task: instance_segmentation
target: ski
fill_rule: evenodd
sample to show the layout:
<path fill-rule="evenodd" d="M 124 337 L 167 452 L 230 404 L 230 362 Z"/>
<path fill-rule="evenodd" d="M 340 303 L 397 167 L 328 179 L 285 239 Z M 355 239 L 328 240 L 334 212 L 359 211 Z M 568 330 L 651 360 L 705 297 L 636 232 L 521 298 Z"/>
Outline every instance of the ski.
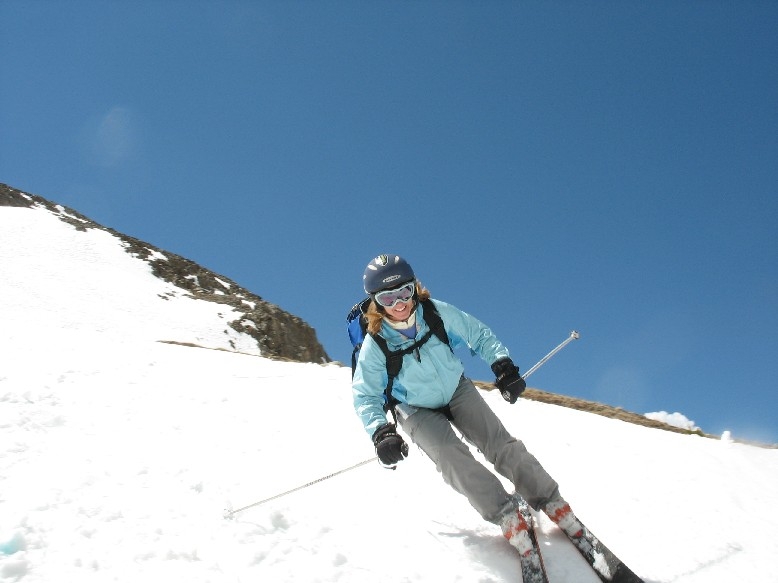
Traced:
<path fill-rule="evenodd" d="M 556 523 L 590 565 L 601 580 L 606 583 L 645 583 L 633 572 L 602 543 L 589 530 L 573 513 L 569 505 L 565 504 L 549 513 L 551 520 Z"/>
<path fill-rule="evenodd" d="M 546 570 L 535 533 L 534 520 L 527 503 L 523 498 L 519 498 L 517 512 L 505 536 L 519 552 L 519 558 L 521 562 L 521 580 L 525 583 L 548 583 L 548 576 Z"/>

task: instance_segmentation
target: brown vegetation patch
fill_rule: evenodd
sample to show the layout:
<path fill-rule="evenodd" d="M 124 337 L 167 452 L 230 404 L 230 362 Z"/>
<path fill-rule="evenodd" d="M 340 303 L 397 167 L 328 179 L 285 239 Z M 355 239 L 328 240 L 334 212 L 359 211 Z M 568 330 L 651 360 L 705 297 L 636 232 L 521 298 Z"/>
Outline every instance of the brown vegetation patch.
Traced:
<path fill-rule="evenodd" d="M 649 419 L 640 414 L 627 411 L 621 408 L 583 399 L 551 393 L 534 388 L 527 388 L 521 396 L 521 398 L 565 407 L 631 423 L 642 426 L 683 434 L 700 436 L 706 438 L 719 439 L 718 436 L 707 434 L 700 430 L 692 431 L 667 424 L 662 422 Z M 767 448 L 778 448 L 778 444 L 765 444 L 733 438 L 737 442 Z M 494 384 L 482 381 L 473 381 L 478 388 L 488 391 L 495 389 Z"/>

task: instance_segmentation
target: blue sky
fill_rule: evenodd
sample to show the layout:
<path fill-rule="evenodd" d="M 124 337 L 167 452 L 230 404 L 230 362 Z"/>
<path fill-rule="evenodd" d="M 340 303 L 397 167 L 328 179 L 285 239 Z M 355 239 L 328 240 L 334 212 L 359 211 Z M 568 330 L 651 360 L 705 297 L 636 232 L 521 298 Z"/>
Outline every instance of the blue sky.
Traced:
<path fill-rule="evenodd" d="M 108 226 L 199 262 L 311 323 L 332 359 L 349 361 L 344 315 L 360 295 L 364 264 L 381 252 L 405 255 L 430 291 L 490 324 L 525 371 L 576 328 L 582 336 L 532 376 L 530 385 L 641 411 L 680 411 L 706 431 L 778 442 L 778 25 L 778 2 L 380 2 L 63 2 L 4 0 L 0 3 L 0 181 L 69 206 Z M 471 377 L 489 379 L 487 365 L 464 355 Z"/>

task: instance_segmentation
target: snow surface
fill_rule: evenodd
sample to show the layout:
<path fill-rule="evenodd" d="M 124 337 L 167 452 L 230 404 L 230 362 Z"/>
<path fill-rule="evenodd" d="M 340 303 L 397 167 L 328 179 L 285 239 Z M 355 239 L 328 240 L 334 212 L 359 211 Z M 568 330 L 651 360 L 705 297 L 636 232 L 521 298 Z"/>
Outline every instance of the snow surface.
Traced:
<path fill-rule="evenodd" d="M 371 462 L 323 480 L 319 479 L 373 458 L 374 452 L 350 405 L 349 368 L 272 361 L 258 356 L 250 338 L 228 329 L 228 307 L 186 298 L 184 292 L 154 278 L 146 263 L 125 253 L 117 239 L 101 231 L 78 232 L 44 209 L 0 208 L 0 582 L 189 582 L 519 582 L 519 559 L 495 526 L 484 522 L 462 497 L 443 484 L 433 465 L 416 447 L 395 472 Z M 553 474 L 582 520 L 645 581 L 655 583 L 778 582 L 775 566 L 778 549 L 773 527 L 778 520 L 778 451 L 655 430 L 547 404 L 522 400 L 510 407 L 495 394 L 484 393 L 496 412 Z M 556 528 L 541 520 L 543 550 L 552 583 L 585 583 L 598 581 Z M 174 346 L 160 340 L 198 343 L 209 348 Z M 261 504 L 252 505 L 312 482 L 316 483 Z M 227 521 L 223 514 L 248 506 Z"/>
<path fill-rule="evenodd" d="M 29 342 L 44 333 L 86 332 L 90 334 L 118 335 L 139 340 L 177 340 L 218 348 L 231 348 L 230 340 L 238 351 L 259 354 L 256 342 L 250 336 L 238 333 L 226 324 L 244 315 L 229 306 L 194 299 L 184 290 L 155 277 L 149 264 L 130 255 L 118 237 L 101 230 L 78 231 L 44 208 L 0 207 L 0 274 L 2 278 L 3 327 L 18 338 L 22 333 Z"/>

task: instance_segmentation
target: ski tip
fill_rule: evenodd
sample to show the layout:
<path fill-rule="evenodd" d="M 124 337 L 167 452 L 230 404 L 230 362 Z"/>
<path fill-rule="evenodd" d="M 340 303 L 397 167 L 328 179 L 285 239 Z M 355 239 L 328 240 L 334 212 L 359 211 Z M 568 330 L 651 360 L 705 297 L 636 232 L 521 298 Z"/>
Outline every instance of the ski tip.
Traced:
<path fill-rule="evenodd" d="M 611 580 L 612 583 L 645 583 L 642 579 L 629 569 L 625 564 L 620 562 L 612 579 Z"/>

